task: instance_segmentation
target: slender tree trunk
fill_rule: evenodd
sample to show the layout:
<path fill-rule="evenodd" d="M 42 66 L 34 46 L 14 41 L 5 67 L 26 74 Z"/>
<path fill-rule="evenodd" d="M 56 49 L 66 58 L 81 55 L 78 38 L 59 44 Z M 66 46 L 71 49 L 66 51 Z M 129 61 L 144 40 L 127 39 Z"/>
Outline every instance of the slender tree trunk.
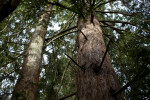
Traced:
<path fill-rule="evenodd" d="M 43 45 L 45 40 L 46 31 L 47 29 L 47 25 L 49 22 L 50 14 L 52 9 L 52 5 L 47 5 L 49 6 L 46 6 L 44 11 L 42 13 L 40 17 L 34 33 L 29 44 L 29 46 L 26 51 L 25 57 L 24 58 L 24 62 L 22 66 L 22 70 L 19 78 L 16 84 L 11 100 L 36 100 L 36 99 L 38 92 L 38 85 L 40 69 L 41 62 L 43 49 Z"/>
<path fill-rule="evenodd" d="M 86 17 L 86 19 L 79 18 L 78 21 L 78 36 L 77 40 L 78 56 L 78 63 L 81 67 L 85 68 L 85 71 L 84 71 L 80 69 L 78 70 L 77 83 L 77 99 L 80 100 L 123 100 L 123 98 L 121 94 L 119 94 L 116 96 L 113 95 L 114 92 L 118 90 L 119 90 L 120 87 L 118 81 L 117 82 L 117 77 L 111 64 L 111 63 L 108 52 L 105 58 L 104 62 L 101 68 L 99 68 L 103 58 L 104 54 L 106 50 L 105 43 L 104 44 L 103 34 L 98 21 L 95 15 L 90 15 Z"/>

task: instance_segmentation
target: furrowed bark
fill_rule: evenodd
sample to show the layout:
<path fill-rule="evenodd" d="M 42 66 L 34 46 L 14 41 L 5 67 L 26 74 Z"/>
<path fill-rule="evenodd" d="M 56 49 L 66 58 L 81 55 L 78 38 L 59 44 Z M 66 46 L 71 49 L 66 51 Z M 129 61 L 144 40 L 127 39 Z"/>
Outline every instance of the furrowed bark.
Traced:
<path fill-rule="evenodd" d="M 47 29 L 47 25 L 49 22 L 50 15 L 52 10 L 52 5 L 47 5 L 49 6 L 46 6 L 44 11 L 42 12 L 38 22 L 38 24 L 29 44 L 29 46 L 26 51 L 22 68 L 19 78 L 15 86 L 11 100 L 38 100 L 36 99 L 38 92 L 38 85 L 40 69 L 41 62 L 43 49 L 43 45 L 45 40 L 46 31 Z"/>
<path fill-rule="evenodd" d="M 90 15 L 86 17 L 86 20 L 81 18 L 78 19 L 78 30 L 81 30 L 85 35 L 88 38 L 86 39 L 80 31 L 78 31 L 77 45 L 78 55 L 78 64 L 86 69 L 84 73 L 80 68 L 78 69 L 77 84 L 77 99 L 80 100 L 123 100 L 123 98 L 121 94 L 115 95 L 112 94 L 120 88 L 117 78 L 117 77 L 113 68 L 112 67 L 111 62 L 109 56 L 109 55 L 107 52 L 105 59 L 101 68 L 99 68 L 103 58 L 106 49 L 103 37 L 102 35 L 103 35 L 101 28 L 99 25 L 99 22 L 95 15 L 91 17 L 91 15 Z M 94 69 L 99 69 L 98 72 Z M 91 18 L 93 18 L 93 21 L 91 21 Z"/>

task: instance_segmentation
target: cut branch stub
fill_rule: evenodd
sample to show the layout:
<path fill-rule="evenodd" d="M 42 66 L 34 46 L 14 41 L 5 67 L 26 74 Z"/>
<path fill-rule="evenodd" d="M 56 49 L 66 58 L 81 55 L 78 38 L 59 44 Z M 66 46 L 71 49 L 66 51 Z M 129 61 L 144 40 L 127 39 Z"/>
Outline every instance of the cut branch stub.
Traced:
<path fill-rule="evenodd" d="M 76 65 L 77 65 L 84 73 L 86 69 L 81 66 L 78 64 L 77 63 L 74 59 L 69 56 L 70 55 L 64 54 Z"/>
<path fill-rule="evenodd" d="M 82 34 L 86 40 L 88 40 L 86 36 L 82 31 L 83 30 L 79 30 Z"/>
<path fill-rule="evenodd" d="M 107 45 L 106 50 L 102 59 L 100 66 L 93 69 L 95 73 L 98 73 L 102 67 L 103 64 L 107 53 L 109 48 L 110 42 L 111 44 L 111 39 L 110 39 Z"/>

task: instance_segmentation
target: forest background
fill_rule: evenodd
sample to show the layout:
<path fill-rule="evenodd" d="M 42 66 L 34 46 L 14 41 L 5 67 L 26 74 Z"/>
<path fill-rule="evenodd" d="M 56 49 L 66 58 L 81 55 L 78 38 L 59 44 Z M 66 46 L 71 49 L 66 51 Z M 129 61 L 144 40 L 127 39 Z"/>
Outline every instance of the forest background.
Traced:
<path fill-rule="evenodd" d="M 19 1 L 17 0 L 16 1 L 21 3 L 14 6 L 18 7 L 16 9 L 11 6 L 12 12 L 9 16 L 4 16 L 3 20 L 0 23 L 0 99 L 5 100 L 9 100 L 13 93 L 18 78 L 21 73 L 23 73 L 22 66 L 26 56 L 26 51 L 28 51 L 32 41 L 36 40 L 34 37 L 36 33 L 40 33 L 37 28 L 38 26 L 43 25 L 43 29 L 46 29 L 45 34 L 45 40 L 36 39 L 40 41 L 43 41 L 43 45 L 41 51 L 42 58 L 39 57 L 40 62 L 36 63 L 40 71 L 39 76 L 38 84 L 36 84 L 39 89 L 35 88 L 38 92 L 37 99 L 42 100 L 56 100 L 68 95 L 67 100 L 76 100 L 76 93 L 77 89 L 76 80 L 78 69 L 81 69 L 77 62 L 77 46 L 76 42 L 77 34 L 77 24 L 78 16 L 87 15 L 79 9 L 84 8 L 83 2 L 84 0 L 26 0 Z M 94 11 L 95 15 L 96 15 L 103 32 L 104 41 L 107 49 L 108 46 L 108 51 L 110 56 L 112 65 L 118 77 L 118 80 L 121 86 L 119 92 L 123 92 L 125 100 L 150 100 L 150 73 L 149 75 L 150 67 L 150 1 L 148 0 L 89 0 L 92 5 L 89 6 L 89 11 Z M 40 22 L 41 15 L 45 12 L 50 15 L 45 15 L 45 20 L 48 16 L 47 22 Z M 6 0 L 5 3 L 0 3 L 2 8 L 4 5 L 5 11 L 11 5 Z M 50 9 L 45 9 L 46 5 L 51 5 Z M 32 78 L 31 72 L 25 75 Z M 5 15 L 1 11 L 1 7 L 0 9 L 0 16 Z"/>

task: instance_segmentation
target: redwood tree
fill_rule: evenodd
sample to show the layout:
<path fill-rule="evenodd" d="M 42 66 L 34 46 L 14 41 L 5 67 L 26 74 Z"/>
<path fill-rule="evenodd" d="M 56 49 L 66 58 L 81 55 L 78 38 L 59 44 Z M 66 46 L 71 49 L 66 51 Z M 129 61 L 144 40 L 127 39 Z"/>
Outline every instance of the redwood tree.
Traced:
<path fill-rule="evenodd" d="M 77 81 L 77 99 L 80 100 L 123 100 L 123 96 L 121 94 L 115 95 L 113 95 L 120 87 L 118 82 L 116 74 L 113 68 L 112 67 L 110 59 L 105 46 L 103 35 L 99 22 L 96 16 L 93 11 L 89 9 L 91 5 L 89 4 L 90 0 L 86 0 L 81 2 L 85 5 L 84 6 L 81 10 L 81 11 L 83 15 L 79 16 L 78 21 L 77 27 L 78 27 L 77 49 L 78 53 L 78 58 L 77 58 L 79 66 L 83 67 L 81 68 L 83 69 L 79 68 L 78 72 Z M 106 57 L 105 55 L 106 53 Z"/>
<path fill-rule="evenodd" d="M 40 19 L 39 17 L 38 23 L 35 29 L 35 31 L 32 37 L 28 47 L 25 54 L 24 61 L 20 75 L 15 87 L 11 100 L 21 99 L 30 100 L 36 100 L 38 92 L 38 85 L 40 69 L 41 62 L 42 56 L 42 54 L 44 46 L 45 37 L 47 29 L 47 25 L 49 22 L 50 15 L 52 10 L 52 5 L 47 5 L 41 14 Z"/>
<path fill-rule="evenodd" d="M 93 16 L 93 22 L 91 22 L 91 17 L 90 15 L 86 18 L 86 22 L 84 22 L 82 18 L 79 18 L 78 23 L 78 30 L 80 30 L 83 32 L 78 32 L 78 37 L 77 41 L 78 45 L 78 64 L 84 68 L 84 70 L 79 69 L 78 71 L 77 82 L 77 96 L 78 100 L 117 100 L 121 100 L 123 99 L 121 95 L 116 96 L 112 94 L 116 92 L 115 91 L 119 90 L 120 87 L 118 82 L 117 77 L 112 67 L 111 62 L 109 56 L 109 54 L 107 53 L 105 58 L 103 57 L 106 51 L 105 42 L 104 44 L 103 34 L 96 16 Z M 86 38 L 84 37 L 85 34 Z M 104 63 L 103 60 L 103 58 L 104 59 Z"/>
<path fill-rule="evenodd" d="M 124 99 L 131 99 L 141 100 L 149 98 L 150 87 L 149 82 L 150 77 L 148 76 L 149 70 L 149 33 L 149 20 L 150 16 L 149 12 L 150 4 L 148 0 L 140 1 L 142 0 L 124 0 L 113 2 L 116 0 L 48 0 L 50 4 L 58 5 L 53 9 L 55 16 L 51 16 L 52 26 L 56 26 L 52 23 L 58 23 L 58 21 L 62 31 L 55 32 L 56 27 L 52 30 L 48 28 L 50 34 L 46 34 L 45 45 L 47 47 L 44 52 L 40 49 L 45 38 L 39 39 L 39 33 L 43 38 L 43 32 L 41 32 L 41 28 L 39 28 L 40 32 L 36 30 L 29 46 L 27 50 L 21 75 L 14 90 L 13 99 L 37 99 L 44 100 L 49 99 L 56 100 L 54 99 L 61 96 L 60 100 L 67 98 L 70 100 L 75 99 L 77 94 L 78 100 L 107 100 L 118 100 L 123 99 L 121 92 L 124 92 Z M 47 2 L 47 0 L 34 0 L 32 2 L 24 0 L 17 11 L 12 15 L 11 20 L 6 19 L 3 23 L 0 23 L 0 30 L 2 30 L 0 36 L 0 76 L 0 99 L 5 100 L 10 98 L 18 73 L 21 69 L 22 61 L 24 50 L 28 45 L 26 44 L 30 39 L 32 31 L 31 29 L 36 25 L 39 13 L 39 12 Z M 114 71 L 110 62 L 110 57 L 120 83 L 125 86 L 120 88 Z M 77 34 L 78 36 L 77 41 L 77 49 L 73 49 L 75 41 L 74 39 Z M 42 69 L 39 81 L 38 79 L 38 74 L 34 74 L 39 72 L 39 67 Z M 40 67 L 41 52 L 43 52 L 42 66 Z M 76 86 L 73 78 L 77 75 L 77 84 Z M 77 54 L 76 50 L 78 50 L 78 61 L 74 60 Z M 39 91 L 40 96 L 37 96 L 37 84 Z M 33 56 L 38 59 L 34 60 L 29 58 L 33 58 Z M 39 24 L 39 26 L 46 22 L 44 21 Z M 31 97 L 35 94 L 38 98 Z M 32 60 L 32 66 L 28 66 Z M 14 0 L 5 0 L 9 2 Z M 48 27 L 52 28 L 50 23 Z M 78 68 L 78 76 L 77 72 L 76 68 Z M 36 43 L 36 46 L 31 45 Z M 76 67 L 72 64 L 76 64 Z M 77 92 L 75 91 L 77 86 Z M 74 93 L 69 94 L 70 92 Z M 42 40 L 42 42 L 38 42 Z"/>

